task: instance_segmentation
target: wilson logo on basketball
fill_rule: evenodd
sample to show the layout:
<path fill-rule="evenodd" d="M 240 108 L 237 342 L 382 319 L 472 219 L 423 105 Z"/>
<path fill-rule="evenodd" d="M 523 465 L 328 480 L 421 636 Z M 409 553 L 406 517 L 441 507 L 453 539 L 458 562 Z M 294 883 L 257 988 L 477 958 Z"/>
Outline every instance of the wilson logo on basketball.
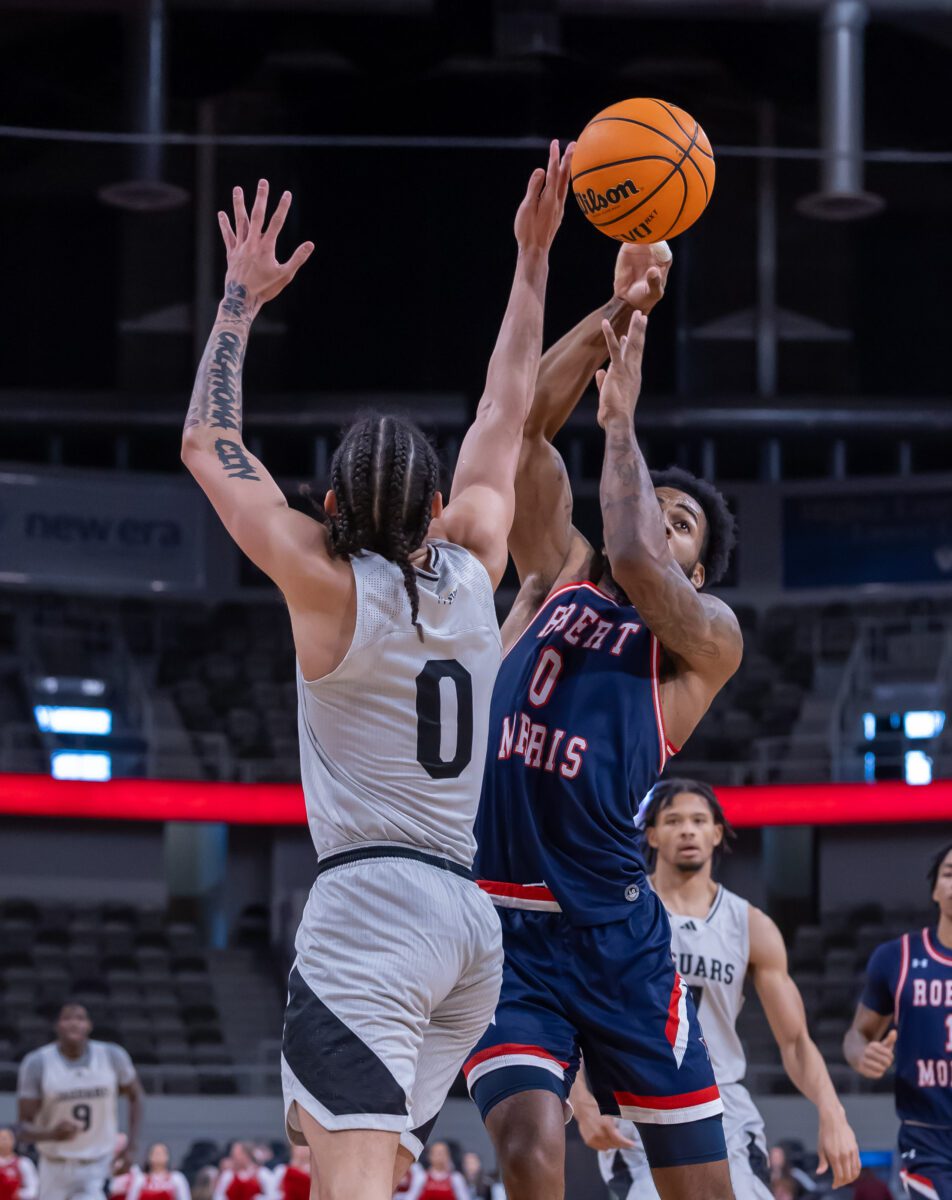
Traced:
<path fill-rule="evenodd" d="M 575 197 L 581 210 L 584 214 L 592 214 L 611 207 L 620 201 L 637 195 L 641 189 L 637 188 L 630 178 L 617 186 L 608 188 L 604 194 L 598 193 L 591 188 L 586 191 L 575 191 Z"/>

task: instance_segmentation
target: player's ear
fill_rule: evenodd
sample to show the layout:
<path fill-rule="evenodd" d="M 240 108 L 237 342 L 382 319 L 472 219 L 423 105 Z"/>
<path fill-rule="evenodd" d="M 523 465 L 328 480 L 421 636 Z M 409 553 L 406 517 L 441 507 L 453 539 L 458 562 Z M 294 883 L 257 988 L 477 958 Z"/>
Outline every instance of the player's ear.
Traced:
<path fill-rule="evenodd" d="M 444 503 L 441 491 L 436 491 L 431 506 L 431 515 L 432 519 L 439 519 L 442 515 L 444 508 Z"/>
<path fill-rule="evenodd" d="M 656 829 L 654 825 L 648 825 L 645 830 L 645 835 L 647 843 L 652 849 L 657 850 L 658 846 L 658 842 Z"/>
<path fill-rule="evenodd" d="M 691 575 L 691 581 L 696 590 L 700 591 L 705 582 L 706 574 L 704 565 L 699 561 L 695 566 Z"/>
<path fill-rule="evenodd" d="M 338 510 L 337 505 L 336 496 L 333 490 L 328 490 L 324 499 L 324 508 L 327 513 L 331 515 L 337 515 Z"/>
<path fill-rule="evenodd" d="M 714 847 L 716 848 L 722 845 L 724 838 L 724 826 L 719 823 L 715 823 Z"/>

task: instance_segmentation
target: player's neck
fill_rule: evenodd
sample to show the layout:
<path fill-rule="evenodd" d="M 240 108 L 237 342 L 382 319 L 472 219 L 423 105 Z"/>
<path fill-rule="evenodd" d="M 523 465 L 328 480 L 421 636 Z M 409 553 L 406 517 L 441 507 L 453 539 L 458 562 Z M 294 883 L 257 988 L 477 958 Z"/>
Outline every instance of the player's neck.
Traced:
<path fill-rule="evenodd" d="M 75 1044 L 59 1041 L 57 1044 L 60 1054 L 65 1058 L 74 1061 L 78 1060 L 84 1057 L 88 1047 L 88 1043 Z"/>
<path fill-rule="evenodd" d="M 946 949 L 952 950 L 952 917 L 949 917 L 944 914 L 940 914 L 937 926 L 937 937 L 942 946 Z"/>
<path fill-rule="evenodd" d="M 713 881 L 709 863 L 698 872 L 687 873 L 670 866 L 659 859 L 651 879 L 652 885 L 668 911 L 687 916 L 706 917 L 717 893 L 718 885 Z"/>

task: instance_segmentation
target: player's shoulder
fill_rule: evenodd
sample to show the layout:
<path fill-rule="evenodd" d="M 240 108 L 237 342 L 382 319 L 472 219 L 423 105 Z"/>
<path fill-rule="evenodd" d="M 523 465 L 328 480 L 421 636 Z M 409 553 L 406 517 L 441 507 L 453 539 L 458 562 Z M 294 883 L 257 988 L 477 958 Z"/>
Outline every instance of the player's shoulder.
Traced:
<path fill-rule="evenodd" d="M 34 1049 L 25 1054 L 21 1062 L 21 1071 L 30 1069 L 30 1068 L 42 1063 L 49 1057 L 50 1053 L 55 1047 L 56 1042 L 50 1042 Z"/>

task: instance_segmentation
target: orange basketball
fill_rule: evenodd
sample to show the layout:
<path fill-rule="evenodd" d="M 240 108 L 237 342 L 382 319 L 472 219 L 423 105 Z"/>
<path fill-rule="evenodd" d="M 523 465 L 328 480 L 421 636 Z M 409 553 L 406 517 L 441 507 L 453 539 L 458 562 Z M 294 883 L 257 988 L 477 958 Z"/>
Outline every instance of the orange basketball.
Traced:
<path fill-rule="evenodd" d="M 691 226 L 706 208 L 713 190 L 715 166 L 709 140 L 695 118 L 673 105 L 655 98 L 628 99 L 604 109 L 588 123 L 578 140 L 573 162 L 572 184 L 575 197 L 586 218 L 603 233 L 623 242 L 650 243 L 673 238 Z"/>

